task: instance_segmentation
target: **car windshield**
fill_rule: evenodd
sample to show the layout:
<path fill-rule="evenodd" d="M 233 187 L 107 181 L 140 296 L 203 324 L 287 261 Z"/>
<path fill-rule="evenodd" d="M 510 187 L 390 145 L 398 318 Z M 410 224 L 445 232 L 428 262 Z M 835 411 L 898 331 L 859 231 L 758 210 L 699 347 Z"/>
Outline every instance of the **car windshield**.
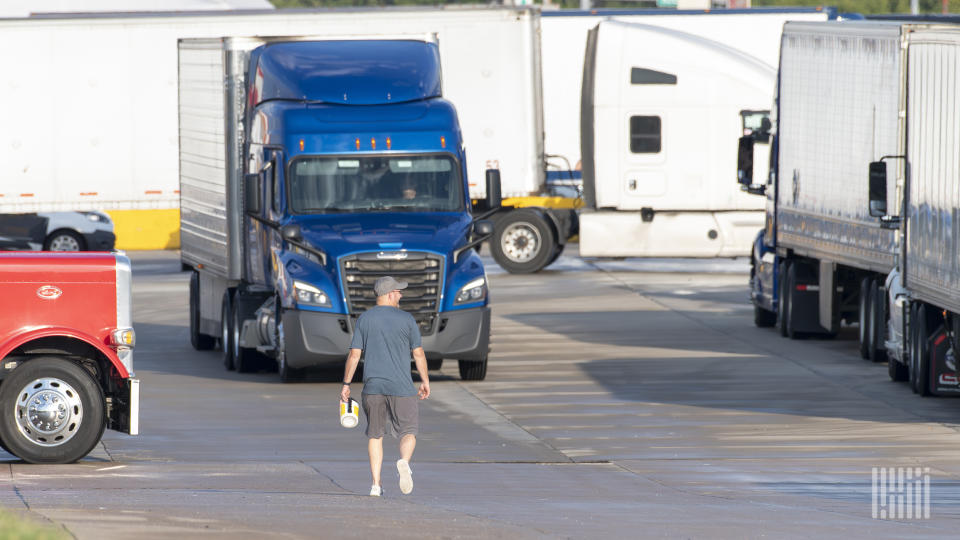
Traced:
<path fill-rule="evenodd" d="M 462 211 L 464 205 L 460 175 L 453 157 L 442 155 L 419 156 L 390 156 L 320 157 L 300 158 L 293 163 L 289 182 L 291 208 L 298 213 L 342 213 L 398 211 L 411 212 Z"/>

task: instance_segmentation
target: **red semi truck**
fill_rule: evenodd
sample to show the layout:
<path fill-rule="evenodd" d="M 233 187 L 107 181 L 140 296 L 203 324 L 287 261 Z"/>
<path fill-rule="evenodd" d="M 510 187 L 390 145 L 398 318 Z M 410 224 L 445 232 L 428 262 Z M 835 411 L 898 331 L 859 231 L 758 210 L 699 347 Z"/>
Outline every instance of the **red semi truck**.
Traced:
<path fill-rule="evenodd" d="M 85 456 L 98 444 L 105 428 L 136 435 L 139 428 L 139 380 L 134 378 L 132 361 L 135 335 L 132 325 L 130 260 L 121 253 L 0 252 L 0 296 L 5 302 L 0 314 L 0 445 L 11 454 L 31 463 L 70 463 Z"/>

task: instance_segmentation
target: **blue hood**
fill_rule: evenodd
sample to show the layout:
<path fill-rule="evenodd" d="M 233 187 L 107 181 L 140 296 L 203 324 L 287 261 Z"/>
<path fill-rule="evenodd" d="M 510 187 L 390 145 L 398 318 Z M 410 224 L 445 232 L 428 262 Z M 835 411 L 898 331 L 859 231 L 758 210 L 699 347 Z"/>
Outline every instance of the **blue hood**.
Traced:
<path fill-rule="evenodd" d="M 403 250 L 415 251 L 424 250 L 447 254 L 464 243 L 464 239 L 472 220 L 468 214 L 444 213 L 386 213 L 297 215 L 289 221 L 300 225 L 304 239 L 312 245 L 325 251 L 330 258 L 335 259 L 343 255 L 360 251 Z"/>

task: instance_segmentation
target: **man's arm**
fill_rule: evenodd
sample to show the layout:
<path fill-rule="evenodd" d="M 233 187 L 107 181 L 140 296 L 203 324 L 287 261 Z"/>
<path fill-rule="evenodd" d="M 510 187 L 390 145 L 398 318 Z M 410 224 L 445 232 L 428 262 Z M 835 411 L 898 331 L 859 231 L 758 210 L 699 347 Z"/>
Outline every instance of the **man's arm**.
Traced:
<path fill-rule="evenodd" d="M 420 399 L 426 399 L 429 397 L 430 393 L 428 370 L 425 354 L 422 347 L 416 347 L 412 352 L 416 367 L 421 379 L 421 384 L 418 393 Z"/>
<path fill-rule="evenodd" d="M 345 367 L 345 372 L 343 380 L 343 384 L 340 396 L 341 401 L 348 401 L 350 394 L 350 384 L 357 368 L 362 353 L 362 349 L 351 348 L 348 354 Z"/>

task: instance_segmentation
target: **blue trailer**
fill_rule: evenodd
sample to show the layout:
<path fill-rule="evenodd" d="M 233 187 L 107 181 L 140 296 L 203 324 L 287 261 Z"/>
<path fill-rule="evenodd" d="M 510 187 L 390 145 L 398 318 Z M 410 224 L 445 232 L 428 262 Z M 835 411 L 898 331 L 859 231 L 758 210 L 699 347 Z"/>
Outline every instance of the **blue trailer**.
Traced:
<path fill-rule="evenodd" d="M 390 39 L 236 38 L 180 40 L 179 47 L 181 227 L 182 263 L 190 269 L 190 339 L 196 349 L 213 349 L 219 342 L 227 369 L 249 371 L 276 366 L 283 382 L 296 378 L 304 368 L 344 362 L 357 317 L 376 302 L 372 283 L 388 274 L 409 283 L 400 305 L 417 319 L 430 369 L 438 369 L 444 358 L 457 360 L 462 379 L 482 380 L 486 373 L 490 332 L 489 284 L 475 248 L 492 233 L 492 223 L 471 208 L 464 143 L 454 107 L 442 97 L 440 61 L 435 36 Z M 499 172 L 489 170 L 484 208 L 492 212 L 500 206 Z"/>

